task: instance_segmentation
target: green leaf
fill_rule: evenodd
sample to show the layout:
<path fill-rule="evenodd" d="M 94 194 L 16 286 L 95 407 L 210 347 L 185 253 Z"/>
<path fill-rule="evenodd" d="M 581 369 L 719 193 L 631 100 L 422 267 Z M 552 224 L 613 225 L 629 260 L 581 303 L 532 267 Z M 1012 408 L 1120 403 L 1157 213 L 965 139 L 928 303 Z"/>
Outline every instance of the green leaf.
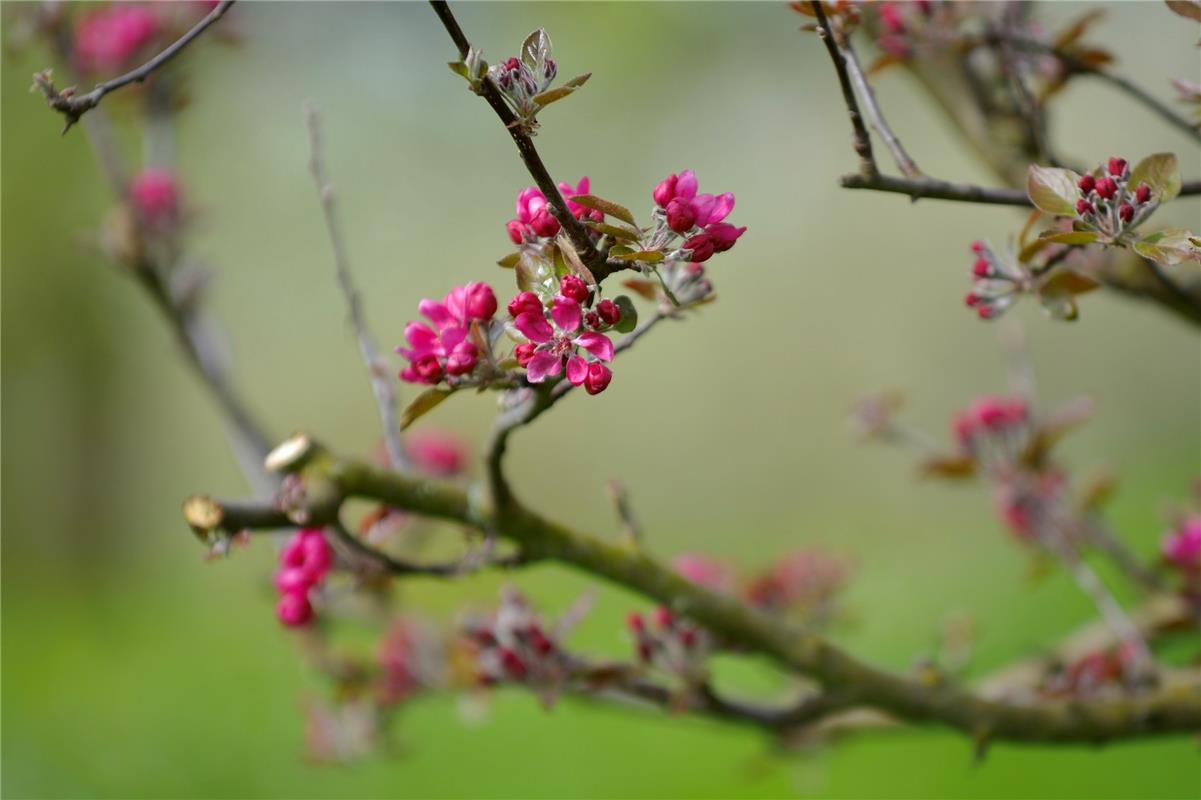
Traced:
<path fill-rule="evenodd" d="M 1171 11 L 1183 17 L 1196 21 L 1201 22 L 1201 0 L 1164 0 Z"/>
<path fill-rule="evenodd" d="M 656 283 L 644 279 L 639 278 L 625 280 L 622 285 L 630 289 L 648 301 L 655 301 L 657 298 Z"/>
<path fill-rule="evenodd" d="M 452 72 L 453 72 L 466 80 L 470 81 L 469 71 L 466 65 L 463 61 L 458 61 L 454 62 L 448 62 L 448 66 Z"/>
<path fill-rule="evenodd" d="M 590 209 L 597 210 L 607 215 L 621 220 L 636 227 L 636 223 L 630 211 L 623 206 L 592 195 L 576 195 L 571 198 L 572 202 Z"/>
<path fill-rule="evenodd" d="M 1075 203 L 1079 196 L 1077 182 L 1080 176 L 1070 170 L 1059 168 L 1052 168 L 1030 165 L 1027 182 L 1027 193 L 1032 203 L 1042 211 L 1059 216 L 1075 216 Z"/>
<path fill-rule="evenodd" d="M 521 48 L 521 61 L 537 73 L 536 67 L 540 68 L 551 54 L 552 46 L 550 38 L 544 28 L 539 28 L 529 34 L 524 41 Z"/>
<path fill-rule="evenodd" d="M 1136 189 L 1143 181 L 1151 188 L 1153 200 L 1160 203 L 1166 202 L 1176 197 L 1181 189 L 1181 177 L 1177 157 L 1171 153 L 1160 153 L 1146 157 L 1135 166 L 1130 175 L 1128 185 Z"/>
<path fill-rule="evenodd" d="M 626 253 L 614 254 L 611 248 L 610 253 L 611 257 L 619 260 L 652 263 L 657 263 L 664 260 L 664 254 L 660 251 L 641 251 Z"/>
<path fill-rule="evenodd" d="M 587 227 L 598 232 L 609 235 L 615 239 L 623 241 L 637 241 L 640 237 L 639 232 L 627 228 L 590 220 L 586 220 L 582 223 Z"/>
<path fill-rule="evenodd" d="M 577 276 L 590 286 L 597 286 L 595 277 L 579 256 L 574 245 L 565 233 L 560 233 L 556 241 L 559 250 L 562 254 L 565 261 L 566 273 Z"/>
<path fill-rule="evenodd" d="M 402 431 L 406 429 L 416 421 L 441 403 L 456 390 L 447 388 L 431 388 L 420 393 L 403 411 L 400 418 L 399 426 Z"/>
<path fill-rule="evenodd" d="M 561 86 L 541 93 L 533 97 L 532 101 L 543 108 L 566 97 L 576 90 L 572 87 Z"/>
<path fill-rule="evenodd" d="M 518 252 L 514 252 L 498 260 L 496 263 L 503 268 L 510 269 L 515 268 L 521 259 L 521 254 Z"/>
<path fill-rule="evenodd" d="M 1084 293 L 1098 288 L 1099 283 L 1086 275 L 1064 268 L 1060 268 L 1043 280 L 1038 289 L 1040 295 L 1045 298 L 1051 298 L 1068 297 Z"/>
<path fill-rule="evenodd" d="M 1094 231 L 1071 231 L 1069 232 L 1053 232 L 1040 235 L 1039 241 L 1049 244 L 1061 244 L 1082 246 L 1097 242 L 1100 238 L 1098 233 Z"/>
<path fill-rule="evenodd" d="M 578 76 L 567 81 L 562 85 L 574 89 L 582 86 L 591 78 L 591 73 L 585 73 L 585 74 Z"/>
<path fill-rule="evenodd" d="M 1139 254 L 1164 266 L 1173 266 L 1188 261 L 1201 262 L 1201 248 L 1195 235 L 1184 229 L 1166 229 L 1150 234 L 1134 244 L 1133 249 Z"/>
<path fill-rule="evenodd" d="M 625 295 L 620 295 L 613 301 L 621 313 L 621 317 L 615 328 L 622 333 L 629 333 L 634 330 L 637 325 L 638 317 L 637 309 L 630 298 Z"/>

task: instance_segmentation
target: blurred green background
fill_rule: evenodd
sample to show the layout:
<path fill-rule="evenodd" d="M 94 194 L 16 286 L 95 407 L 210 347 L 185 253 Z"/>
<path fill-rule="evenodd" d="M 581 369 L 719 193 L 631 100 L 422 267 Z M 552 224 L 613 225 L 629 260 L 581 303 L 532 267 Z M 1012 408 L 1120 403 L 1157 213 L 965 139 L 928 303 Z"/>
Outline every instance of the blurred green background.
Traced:
<path fill-rule="evenodd" d="M 54 62 L 39 48 L 9 53 L 3 73 L 3 787 L 7 797 L 483 797 L 487 796 L 1198 797 L 1201 768 L 1196 742 L 1183 738 L 1093 748 L 996 746 L 976 765 L 967 739 L 934 729 L 868 737 L 803 754 L 781 754 L 755 733 L 565 701 L 548 714 L 526 693 L 499 693 L 485 722 L 466 724 L 447 696 L 415 702 L 394 728 L 400 751 L 345 768 L 304 763 L 301 699 L 324 691 L 273 618 L 266 542 L 210 565 L 180 519 L 179 504 L 189 493 L 246 494 L 213 406 L 181 361 L 157 314 L 89 243 L 110 202 L 81 130 L 59 137 L 60 121 L 27 91 L 30 73 Z M 978 323 L 962 306 L 971 238 L 1002 242 L 1023 220 L 1016 211 L 836 190 L 835 176 L 854 167 L 847 126 L 826 54 L 783 4 L 461 4 L 464 31 L 493 58 L 515 51 L 526 32 L 542 24 L 552 33 L 561 74 L 595 73 L 582 93 L 544 113 L 538 144 L 557 179 L 591 175 L 594 192 L 647 214 L 653 184 L 670 171 L 695 168 L 705 190 L 737 193 L 735 220 L 750 232 L 712 271 L 721 300 L 685 325 L 670 325 L 622 360 L 605 395 L 571 400 L 517 440 L 511 462 L 521 491 L 561 518 L 611 536 L 605 480 L 624 479 L 657 553 L 710 550 L 751 568 L 788 549 L 819 544 L 854 558 L 858 577 L 847 598 L 855 619 L 836 636 L 863 658 L 901 670 L 929 651 L 947 613 L 972 614 L 981 630 L 974 675 L 1041 648 L 1090 617 L 1090 606 L 1060 573 L 1032 583 L 1027 558 L 993 522 L 985 489 L 918 481 L 910 455 L 854 442 L 844 421 L 854 397 L 884 387 L 907 392 L 907 419 L 942 436 L 950 413 L 976 395 L 1006 388 L 998 326 Z M 226 329 L 240 387 L 278 436 L 303 427 L 346 451 L 368 451 L 378 438 L 372 401 L 336 289 L 307 164 L 301 101 L 311 97 L 324 109 L 329 157 L 367 310 L 383 343 L 396 343 L 419 298 L 480 278 L 507 293 L 511 277 L 492 263 L 510 249 L 502 227 L 527 176 L 490 110 L 444 67 L 453 49 L 425 4 L 278 4 L 241 5 L 229 17 L 245 45 L 201 44 L 183 59 L 193 103 L 181 114 L 179 156 L 191 203 L 201 211 L 193 251 L 217 271 L 210 306 Z M 1077 324 L 1052 323 L 1027 302 L 1010 315 L 1026 325 L 1048 404 L 1086 393 L 1100 401 L 1095 422 L 1065 442 L 1062 458 L 1080 472 L 1106 465 L 1122 478 L 1111 519 L 1139 553 L 1153 554 L 1167 507 L 1201 471 L 1201 347 L 1195 330 L 1151 306 L 1103 293 L 1087 296 Z M 1083 163 L 1173 149 L 1190 177 L 1201 173 L 1198 147 L 1101 85 L 1081 79 L 1063 95 L 1054 140 Z M 1118 51 L 1123 72 L 1169 99 L 1167 76 L 1198 76 L 1197 30 L 1157 4 L 1113 4 L 1094 38 Z M 992 182 L 902 73 L 880 79 L 879 97 L 917 161 L 933 175 Z M 482 576 L 452 586 L 415 581 L 402 588 L 407 605 L 448 618 L 466 602 L 491 602 L 500 581 Z M 622 614 L 639 600 L 606 587 L 574 643 L 595 653 L 623 652 Z M 548 566 L 517 575 L 516 582 L 554 616 L 593 582 Z M 495 410 L 490 398 L 460 396 L 428 419 L 479 440 Z M 1196 199 L 1163 211 L 1164 221 L 1197 225 Z M 1040 8 L 1051 21 L 1081 12 L 1075 3 Z"/>

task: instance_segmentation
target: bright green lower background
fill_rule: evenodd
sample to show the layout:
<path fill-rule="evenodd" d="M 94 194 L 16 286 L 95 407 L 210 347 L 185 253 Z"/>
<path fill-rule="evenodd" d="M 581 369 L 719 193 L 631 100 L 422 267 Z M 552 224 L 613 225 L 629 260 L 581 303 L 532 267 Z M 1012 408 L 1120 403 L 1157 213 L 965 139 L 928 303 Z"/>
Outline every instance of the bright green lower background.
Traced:
<path fill-rule="evenodd" d="M 483 724 L 466 724 L 449 697 L 416 702 L 394 729 L 398 752 L 346 768 L 304 764 L 301 701 L 322 691 L 271 616 L 268 546 L 208 566 L 177 515 L 181 499 L 196 490 L 235 496 L 247 491 L 222 442 L 219 421 L 147 304 L 89 245 L 108 202 L 80 131 L 59 139 L 55 118 L 25 92 L 29 73 L 50 63 L 38 50 L 15 54 L 3 73 L 3 794 L 10 797 L 483 796 L 1194 797 L 1201 795 L 1197 744 L 1184 738 L 1090 749 L 995 746 L 978 766 L 964 738 L 932 730 L 872 736 L 805 753 L 780 754 L 754 733 L 564 702 L 547 714 L 528 695 L 501 693 Z M 790 548 L 820 544 L 854 558 L 859 570 L 839 640 L 864 657 L 900 670 L 929 651 L 946 613 L 971 613 L 980 625 L 976 675 L 1050 644 L 1092 611 L 1062 575 L 1031 584 L 1025 557 L 992 522 L 985 490 L 917 482 L 908 455 L 853 443 L 843 423 L 853 397 L 884 386 L 906 390 L 911 422 L 940 433 L 949 414 L 975 395 L 1005 388 L 996 326 L 978 324 L 960 306 L 971 238 L 1003 239 L 1021 223 L 1017 212 L 836 191 L 834 177 L 855 163 L 826 56 L 783 5 L 496 5 L 462 7 L 461 22 L 493 58 L 514 49 L 531 27 L 548 27 L 563 74 L 596 73 L 584 92 L 545 113 L 538 143 L 559 178 L 591 174 L 595 191 L 646 214 L 652 183 L 668 171 L 696 168 L 706 189 L 737 192 L 736 221 L 751 231 L 712 271 L 722 300 L 685 326 L 670 326 L 622 361 L 608 393 L 567 403 L 517 442 L 512 464 L 523 494 L 557 515 L 610 535 L 604 480 L 619 474 L 630 486 L 656 552 L 710 549 L 751 568 Z M 504 293 L 509 276 L 490 265 L 507 247 L 502 225 L 526 176 L 491 114 L 442 65 L 452 53 L 425 5 L 271 5 L 235 10 L 244 46 L 201 45 L 187 66 L 194 103 L 181 115 L 179 157 L 198 218 L 193 250 L 217 272 L 210 303 L 227 332 L 245 394 L 279 435 L 303 426 L 348 451 L 369 449 L 377 436 L 368 393 L 334 286 L 308 176 L 300 101 L 311 96 L 325 109 L 333 170 L 368 311 L 385 343 L 396 342 L 418 299 L 471 279 L 488 279 Z M 1107 465 L 1122 477 L 1112 519 L 1138 552 L 1151 555 L 1164 524 L 1161 512 L 1201 470 L 1201 371 L 1196 331 L 1144 304 L 1103 294 L 1086 297 L 1078 324 L 1057 324 L 1021 307 L 1049 404 L 1086 392 L 1100 400 L 1096 421 L 1064 445 L 1064 461 L 1081 471 Z M 1189 175 L 1201 174 L 1198 148 L 1095 83 L 1069 89 L 1054 137 L 1082 161 L 1175 149 Z M 1124 55 L 1122 69 L 1168 98 L 1167 75 L 1197 75 L 1196 33 L 1157 4 L 1114 6 L 1098 37 Z M 899 73 L 881 78 L 878 90 L 917 159 L 932 174 L 991 180 Z M 451 587 L 417 582 L 403 588 L 409 607 L 447 618 L 466 602 L 494 599 L 498 582 L 486 577 Z M 635 599 L 608 588 L 575 642 L 583 650 L 616 654 L 624 648 L 620 619 Z M 592 584 L 561 569 L 539 568 L 515 580 L 554 614 Z M 431 421 L 477 438 L 489 425 L 491 401 L 466 396 L 437 410 Z M 1196 225 L 1196 200 L 1165 210 L 1165 221 Z M 1077 9 L 1046 5 L 1045 15 L 1060 20 Z M 732 672 L 760 682 L 758 664 Z M 104 103 L 121 116 L 120 95 Z"/>

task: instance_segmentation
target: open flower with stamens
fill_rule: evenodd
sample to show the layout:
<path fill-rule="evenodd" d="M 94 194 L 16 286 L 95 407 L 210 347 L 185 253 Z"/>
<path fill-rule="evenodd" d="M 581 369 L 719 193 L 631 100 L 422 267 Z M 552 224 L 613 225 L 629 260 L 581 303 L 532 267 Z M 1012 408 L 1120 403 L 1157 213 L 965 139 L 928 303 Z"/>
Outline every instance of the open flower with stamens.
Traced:
<path fill-rule="evenodd" d="M 604 334 L 584 329 L 583 313 L 579 302 L 562 294 L 556 295 L 549 310 L 532 293 L 524 292 L 515 297 L 508 307 L 514 318 L 513 327 L 534 347 L 518 346 L 518 362 L 527 369 L 527 380 L 531 383 L 541 383 L 549 377 L 557 377 L 566 367 L 566 376 L 573 386 L 583 386 L 589 394 L 598 394 L 608 386 L 613 373 L 602 363 L 611 361 L 614 354 L 613 342 Z"/>

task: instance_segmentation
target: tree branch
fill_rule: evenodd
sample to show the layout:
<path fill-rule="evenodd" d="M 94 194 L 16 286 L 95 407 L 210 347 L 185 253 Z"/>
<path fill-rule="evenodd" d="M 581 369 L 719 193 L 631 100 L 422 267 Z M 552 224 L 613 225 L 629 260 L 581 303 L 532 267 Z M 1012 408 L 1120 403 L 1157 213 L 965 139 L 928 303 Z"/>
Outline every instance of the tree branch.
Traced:
<path fill-rule="evenodd" d="M 879 173 L 875 160 L 869 135 L 863 121 L 848 72 L 848 64 L 823 7 L 823 0 L 811 0 L 811 6 L 817 19 L 817 33 L 824 44 L 835 68 L 853 131 L 853 147 L 860 158 L 860 174 L 866 178 L 875 178 Z"/>
<path fill-rule="evenodd" d="M 784 668 L 810 676 L 851 705 L 869 706 L 915 723 L 939 723 L 984 740 L 1098 743 L 1128 737 L 1201 731 L 1201 684 L 1147 690 L 1114 697 L 1031 703 L 986 699 L 945 680 L 927 681 L 887 673 L 854 658 L 820 636 L 753 609 L 736 600 L 701 588 L 643 554 L 576 532 L 515 503 L 491 510 L 478 509 L 458 487 L 419 479 L 333 456 L 303 435 L 281 445 L 269 459 L 274 468 L 332 487 L 336 502 L 355 497 L 375 500 L 389 506 L 490 531 L 517 544 L 527 556 L 557 561 L 638 592 L 696 621 L 726 641 L 765 655 Z"/>
<path fill-rule="evenodd" d="M 634 268 L 631 264 L 615 260 L 608 260 L 594 246 L 586 230 L 570 212 L 554 180 L 549 173 L 535 147 L 532 138 L 522 128 L 520 122 L 506 103 L 489 76 L 484 76 L 480 83 L 480 94 L 494 110 L 516 145 L 523 162 L 538 188 L 547 199 L 551 212 L 569 238 L 580 257 L 599 283 L 614 272 Z M 430 0 L 430 4 L 455 44 L 461 58 L 466 58 L 471 46 L 445 0 Z"/>
<path fill-rule="evenodd" d="M 229 10 L 236 0 L 223 0 L 185 34 L 157 55 L 139 67 L 118 77 L 97 85 L 93 90 L 81 95 L 74 94 L 74 87 L 58 92 L 46 72 L 35 74 L 34 78 L 35 84 L 42 92 L 51 108 L 63 114 L 65 118 L 64 135 L 88 111 L 97 106 L 106 95 L 129 84 L 143 82 L 156 70 L 171 60 Z"/>
<path fill-rule="evenodd" d="M 350 271 L 349 259 L 337 212 L 336 192 L 327 174 L 322 153 L 323 140 L 320 113 L 315 104 L 310 101 L 305 103 L 305 116 L 310 142 L 310 170 L 317 188 L 333 253 L 335 273 L 347 307 L 349 321 L 356 338 L 362 359 L 365 363 L 378 410 L 389 462 L 394 469 L 407 469 L 408 463 L 401 439 L 399 419 L 397 413 L 397 392 L 388 370 L 381 359 L 363 311 L 360 296 Z"/>

